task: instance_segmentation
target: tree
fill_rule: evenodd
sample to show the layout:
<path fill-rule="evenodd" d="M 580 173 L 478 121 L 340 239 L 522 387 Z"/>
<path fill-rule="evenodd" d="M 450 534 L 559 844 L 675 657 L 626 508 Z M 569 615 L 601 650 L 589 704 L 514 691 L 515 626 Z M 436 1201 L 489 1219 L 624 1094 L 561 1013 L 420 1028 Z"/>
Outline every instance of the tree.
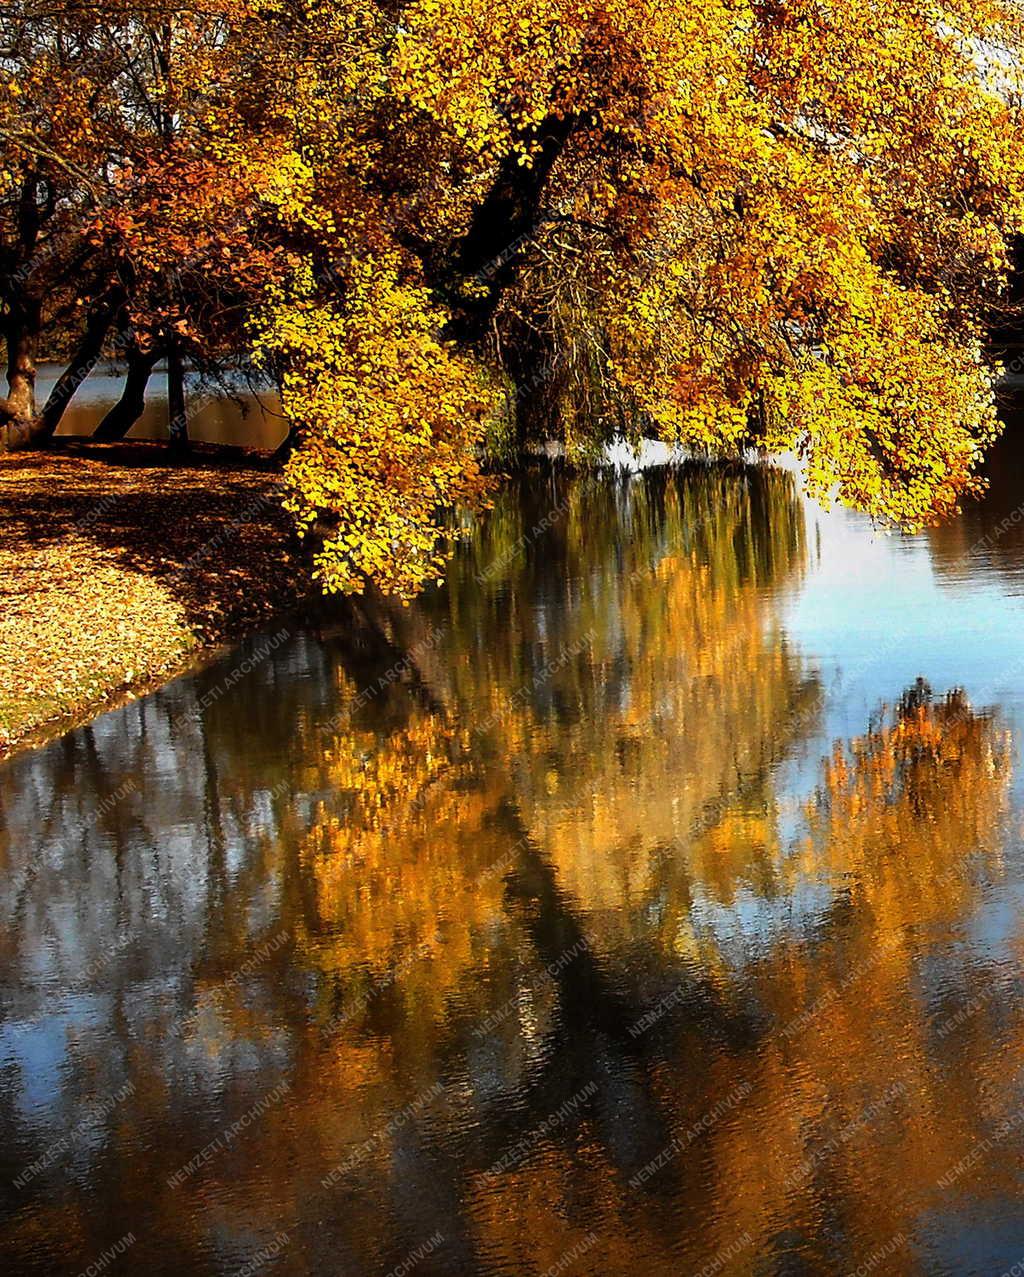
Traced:
<path fill-rule="evenodd" d="M 78 363 L 87 369 L 96 358 L 122 298 L 116 292 L 97 286 L 87 269 L 82 216 L 95 194 L 104 151 L 95 52 L 78 34 L 81 24 L 42 16 L 29 21 L 29 3 L 6 9 L 0 20 L 0 138 L 3 142 L 3 160 L 0 164 L 0 310 L 7 361 L 8 396 L 0 400 L 0 448 L 22 445 L 50 432 L 72 386 L 66 380 L 39 415 L 35 400 L 35 363 L 43 330 L 58 328 L 79 305 L 88 313 Z M 68 289 L 66 278 L 77 273 L 78 291 Z"/>
<path fill-rule="evenodd" d="M 996 432 L 992 373 L 983 353 L 986 316 L 1006 283 L 1008 237 L 1024 227 L 1024 160 L 1020 157 L 1022 16 L 1013 0 L 923 0 L 908 6 L 816 0 L 499 0 L 415 0 L 385 9 L 362 0 L 215 0 L 198 14 L 130 0 L 52 7 L 21 0 L 5 24 L 0 129 L 9 153 L 0 216 L 7 281 L 39 248 L 34 222 L 91 214 L 88 234 L 70 238 L 95 283 L 60 286 L 88 304 L 78 325 L 88 347 L 112 306 L 137 355 L 159 348 L 212 367 L 247 344 L 278 381 L 291 429 L 285 478 L 298 526 L 323 534 L 317 569 L 328 588 L 359 589 L 368 579 L 406 598 L 437 575 L 450 505 L 487 500 L 480 454 L 503 440 L 513 453 L 552 435 L 582 454 L 613 434 L 656 434 L 697 448 L 732 451 L 749 444 L 801 452 L 810 488 L 914 528 L 947 516 L 975 486 L 978 464 Z M 11 391 L 4 409 L 8 422 L 34 421 L 29 370 L 41 295 L 4 285 Z"/>
<path fill-rule="evenodd" d="M 121 435 L 136 419 L 146 381 L 158 358 L 167 357 L 174 390 L 185 357 L 210 376 L 245 350 L 248 306 L 262 293 L 282 247 L 262 238 L 261 214 L 273 217 L 281 177 L 259 124 L 260 90 L 252 69 L 257 52 L 246 40 L 246 6 L 223 0 L 195 13 L 168 10 L 161 3 L 113 0 L 98 6 L 21 0 L 0 18 L 0 133 L 6 152 L 0 179 L 0 296 L 8 358 L 9 395 L 0 404 L 0 447 L 24 446 L 51 436 L 70 397 L 105 349 L 128 357 L 132 373 L 123 402 L 105 425 L 105 435 Z M 42 341 L 70 350 L 69 369 L 41 411 L 34 398 L 35 361 Z M 183 401 L 171 415 L 171 437 L 181 442 L 185 425 Z"/>
<path fill-rule="evenodd" d="M 981 354 L 986 309 L 1006 278 L 1006 238 L 1022 221 L 1018 77 L 1019 17 L 1014 4 L 924 3 L 917 5 L 701 2 L 439 4 L 421 0 L 402 7 L 400 23 L 338 4 L 332 41 L 359 54 L 344 65 L 325 50 L 293 94 L 309 167 L 307 217 L 330 207 L 342 244 L 320 240 L 292 296 L 274 309 L 267 344 L 287 351 L 286 407 L 301 440 L 287 476 L 304 523 L 322 515 L 337 525 L 319 560 L 327 582 L 345 588 L 397 551 L 410 587 L 434 574 L 437 564 L 410 532 L 414 523 L 432 537 L 440 526 L 416 510 L 406 538 L 390 524 L 377 535 L 335 476 L 352 466 L 384 506 L 393 492 L 387 472 L 353 462 L 396 401 L 391 379 L 366 373 L 390 361 L 401 381 L 402 421 L 424 439 L 448 438 L 469 475 L 484 426 L 501 408 L 490 389 L 496 377 L 517 409 L 520 446 L 538 429 L 584 448 L 613 431 L 646 432 L 699 447 L 732 450 L 750 442 L 803 453 L 810 487 L 912 528 L 955 511 L 995 430 L 991 372 Z M 474 422 L 453 436 L 448 423 L 466 412 L 463 374 L 439 400 L 436 367 L 399 362 L 404 338 L 392 328 L 397 350 L 349 339 L 373 328 L 377 291 L 386 298 L 402 288 L 410 316 L 433 310 L 442 345 L 478 371 Z M 456 494 L 448 453 L 433 493 L 439 500 Z M 317 267 L 327 257 L 342 293 L 317 288 Z M 322 333 L 332 351 L 291 339 L 299 330 Z M 325 374 L 347 406 L 344 417 L 329 408 Z"/>

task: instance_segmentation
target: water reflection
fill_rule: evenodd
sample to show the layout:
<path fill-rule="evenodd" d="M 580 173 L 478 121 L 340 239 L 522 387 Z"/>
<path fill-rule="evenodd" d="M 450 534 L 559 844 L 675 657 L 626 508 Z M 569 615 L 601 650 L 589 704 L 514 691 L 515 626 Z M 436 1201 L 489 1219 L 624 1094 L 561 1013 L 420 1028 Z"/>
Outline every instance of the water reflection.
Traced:
<path fill-rule="evenodd" d="M 794 635 L 813 567 L 793 476 L 771 468 L 697 466 L 618 481 L 551 478 L 508 489 L 482 531 L 458 555 L 449 587 L 404 613 L 373 605 L 299 633 L 225 692 L 241 654 L 105 718 L 2 772 L 0 1249 L 16 1273 L 78 1272 L 128 1235 L 117 1272 L 423 1273 L 844 1273 L 870 1260 L 883 1272 L 994 1272 L 1012 1251 L 1023 1100 L 1012 1063 L 1020 1028 L 1016 926 L 995 935 L 990 914 L 1015 900 L 1012 716 L 979 709 L 964 690 L 933 694 L 925 682 L 893 685 L 845 739 L 831 740 L 837 692 Z"/>

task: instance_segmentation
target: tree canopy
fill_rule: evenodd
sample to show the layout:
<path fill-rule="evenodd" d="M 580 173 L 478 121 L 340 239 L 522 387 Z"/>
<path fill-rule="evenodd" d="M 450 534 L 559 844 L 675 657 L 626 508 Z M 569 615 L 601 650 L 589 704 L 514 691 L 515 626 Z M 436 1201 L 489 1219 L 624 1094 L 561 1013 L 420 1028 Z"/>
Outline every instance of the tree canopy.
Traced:
<path fill-rule="evenodd" d="M 802 453 L 809 485 L 902 526 L 921 527 L 957 509 L 997 428 L 986 328 L 1005 290 L 1012 239 L 1024 225 L 1024 160 L 1020 149 L 1022 12 L 1013 0 L 755 0 L 411 0 L 208 0 L 193 9 L 158 2 L 14 0 L 0 17 L 0 293 L 11 390 L 0 406 L 0 429 L 8 447 L 52 434 L 77 375 L 113 343 L 136 359 L 189 358 L 211 375 L 241 352 L 276 378 L 292 431 L 285 470 L 289 506 L 301 528 L 323 533 L 317 568 L 328 588 L 357 589 L 367 580 L 407 598 L 442 570 L 446 510 L 487 500 L 482 458 L 552 437 L 583 453 L 610 436 L 652 436 L 722 452 L 753 444 Z M 42 409 L 34 402 L 34 358 L 51 331 L 72 335 L 68 381 Z"/>

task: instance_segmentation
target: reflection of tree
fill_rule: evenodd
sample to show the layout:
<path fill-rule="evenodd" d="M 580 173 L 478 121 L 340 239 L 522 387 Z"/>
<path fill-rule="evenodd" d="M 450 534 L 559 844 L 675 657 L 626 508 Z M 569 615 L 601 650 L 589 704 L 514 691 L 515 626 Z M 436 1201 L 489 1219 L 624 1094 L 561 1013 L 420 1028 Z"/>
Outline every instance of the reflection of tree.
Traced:
<path fill-rule="evenodd" d="M 788 477 L 760 470 L 693 467 L 688 473 L 597 485 L 555 477 L 549 490 L 506 493 L 481 537 L 461 551 L 449 588 L 412 610 L 378 618 L 388 644 L 365 643 L 331 622 L 254 671 L 239 697 L 215 699 L 200 719 L 194 704 L 224 676 L 216 667 L 28 761 L 5 796 L 1 851 L 14 869 L 26 843 L 52 851 L 55 866 L 4 899 L 4 961 L 25 979 L 18 1015 L 51 1013 L 54 980 L 33 992 L 26 973 L 84 967 L 117 935 L 131 942 L 88 991 L 95 1019 L 69 1026 L 61 1099 L 70 1112 L 86 1090 L 109 1094 L 128 1073 L 140 1083 L 127 1120 L 112 1124 L 91 1174 L 201 1273 L 211 1245 L 237 1268 L 253 1250 L 252 1218 L 287 1222 L 295 1249 L 280 1270 L 300 1273 L 299 1247 L 346 1270 L 383 1274 L 438 1227 L 446 1244 L 417 1266 L 424 1273 L 542 1272 L 593 1230 L 598 1238 L 570 1272 L 696 1271 L 739 1236 L 752 1238 L 729 1271 L 749 1272 L 757 1252 L 819 1272 L 883 1243 L 930 1203 L 893 1194 L 892 1184 L 929 1186 L 987 1127 L 974 1092 L 1010 1102 L 989 1046 L 995 1002 L 938 1042 L 929 1026 L 927 945 L 965 924 L 996 861 L 1010 770 L 1007 734 L 957 696 L 934 701 L 919 687 L 808 772 L 807 746 L 819 719 L 820 687 L 783 634 L 775 601 L 803 564 L 802 527 Z M 164 1178 L 284 1075 L 294 1090 L 242 1146 L 208 1165 L 186 1212 Z M 116 1183 L 114 1169 L 141 1127 L 152 1163 L 138 1187 Z M 945 972 L 935 996 L 949 1015 L 988 975 Z M 7 1147 L 39 1150 L 40 1130 L 5 1105 Z M 695 1123 L 741 1082 L 750 1092 L 732 1115 L 687 1138 Z M 84 795 L 133 776 L 139 791 L 107 811 Z M 440 1079 L 444 1095 L 400 1126 L 390 1120 Z M 642 1183 L 635 1175 L 675 1139 L 685 1150 Z M 532 1151 L 495 1176 L 486 1173 L 520 1140 Z M 586 1100 L 536 1140 L 547 1118 L 582 1092 Z M 860 1116 L 895 1081 L 903 1088 L 866 1124 Z M 287 943 L 247 970 L 252 953 L 283 932 Z M 60 1203 L 63 1181 L 41 1177 L 38 1190 Z M 75 1257 L 94 1240 L 84 1225 L 75 1236 Z M 346 1162 L 333 1188 L 320 1179 Z"/>
<path fill-rule="evenodd" d="M 844 1245 L 870 1251 L 906 1225 L 905 1204 L 892 1196 L 893 1144 L 903 1149 L 899 1175 L 926 1190 L 954 1159 L 965 1112 L 974 1131 L 985 1127 L 970 1098 L 959 1114 L 934 1076 L 926 1019 L 908 998 L 914 929 L 952 922 L 971 904 L 971 858 L 993 856 L 1009 775 L 1009 740 L 956 695 L 934 705 L 919 687 L 864 735 L 822 760 L 820 781 L 806 805 L 806 834 L 783 855 L 777 831 L 761 839 L 775 848 L 773 894 L 795 895 L 803 883 L 825 881 L 842 907 L 824 910 L 809 945 L 791 937 L 746 971 L 732 975 L 706 951 L 699 976 L 687 952 L 679 954 L 642 893 L 621 898 L 635 935 L 653 947 L 658 986 L 677 994 L 656 1030 L 634 1036 L 629 1030 L 653 1001 L 648 991 L 624 986 L 619 959 L 637 960 L 584 895 L 568 888 L 559 863 L 539 847 L 507 802 L 486 825 L 492 836 L 501 828 L 516 857 L 505 888 L 504 915 L 520 928 L 536 967 L 558 970 L 550 982 L 527 975 L 495 980 L 491 1003 L 516 1009 L 488 1032 L 487 1055 L 520 1061 L 486 1106 L 487 1082 L 476 1078 L 476 1123 L 451 1162 L 415 1128 L 387 1147 L 356 1178 L 364 1185 L 400 1160 L 401 1178 L 392 1189 L 404 1203 L 435 1179 L 464 1184 L 456 1200 L 479 1194 L 473 1253 L 557 1256 L 588 1231 L 565 1227 L 575 1208 L 599 1234 L 600 1271 L 626 1271 L 642 1256 L 665 1266 L 680 1243 L 699 1251 L 708 1242 L 699 1228 L 661 1237 L 647 1197 L 684 1200 L 693 1219 L 714 1221 L 720 1248 L 748 1233 L 756 1250 L 769 1254 L 777 1243 L 765 1226 L 774 1217 L 811 1221 L 842 1202 Z M 725 901 L 764 881 L 749 862 L 750 834 L 727 804 L 696 835 L 691 867 L 703 865 L 701 845 L 710 843 L 731 868 L 727 891 L 721 865 L 709 886 Z M 497 1189 L 482 1174 L 498 1154 L 573 1096 L 593 1085 L 585 1116 L 561 1129 L 541 1161 L 511 1168 Z M 686 1132 L 739 1079 L 758 1100 L 743 1110 L 743 1120 L 714 1127 L 641 1190 L 629 1184 L 637 1169 Z M 447 1019 L 438 1070 L 479 1054 L 471 992 L 463 986 Z M 473 1229 L 459 1212 L 447 1224 L 464 1247 Z M 388 1022 L 396 1048 L 412 1026 L 400 1016 Z M 801 1246 L 824 1267 L 829 1257 L 810 1236 Z M 405 992 L 413 1025 L 420 994 L 412 978 Z M 628 1244 L 611 1222 L 624 1216 L 635 1222 Z M 523 941 L 501 961 L 523 962 Z M 475 831 L 452 857 L 458 863 L 477 837 Z M 488 897 L 493 921 L 501 910 L 492 893 Z"/>
<path fill-rule="evenodd" d="M 940 1148 L 956 1148 L 956 1133 L 947 1121 L 938 1141 L 928 1134 L 940 1096 L 919 1103 L 928 1060 L 891 1076 L 876 1042 L 879 1020 L 906 1001 L 913 927 L 951 921 L 968 907 L 972 889 L 965 858 L 994 852 L 993 827 L 1005 803 L 1009 758 L 1005 736 L 956 696 L 934 705 L 917 688 L 866 734 L 822 762 L 821 781 L 806 803 L 804 835 L 789 842 L 778 829 L 775 767 L 813 724 L 818 693 L 772 620 L 772 574 L 746 570 L 721 547 L 745 542 L 733 532 L 687 554 L 666 537 L 641 571 L 647 509 L 626 503 L 632 539 L 606 577 L 572 528 L 605 527 L 582 493 L 577 520 L 570 497 L 565 519 L 530 557 L 534 583 L 483 577 L 494 607 L 452 589 L 453 643 L 473 643 L 471 660 L 457 646 L 440 700 L 448 707 L 443 745 L 426 752 L 452 785 L 422 802 L 422 711 L 390 738 L 370 774 L 372 818 L 343 823 L 346 858 L 329 860 L 335 886 L 349 894 L 358 880 L 352 849 L 374 844 L 373 935 L 414 940 L 434 918 L 458 927 L 461 973 L 439 960 L 400 977 L 407 1011 L 386 1021 L 395 1047 L 421 1032 L 415 1008 L 439 1006 L 419 985 L 434 982 L 449 1000 L 443 1036 L 433 1041 L 438 1070 L 485 1055 L 489 1070 L 474 1079 L 476 1122 L 453 1162 L 414 1129 L 361 1173 L 364 1184 L 401 1154 L 403 1203 L 439 1175 L 477 1198 L 475 1252 L 557 1257 L 586 1231 L 564 1226 L 575 1203 L 588 1220 L 638 1216 L 645 1192 L 682 1197 L 697 1218 L 717 1221 L 721 1247 L 745 1231 L 769 1254 L 764 1196 L 745 1191 L 771 1181 L 775 1216 L 815 1218 L 823 1206 L 862 1190 L 843 1226 L 857 1246 L 885 1242 L 904 1217 L 886 1196 L 888 1123 L 910 1141 L 909 1162 L 926 1150 L 941 1174 Z M 694 889 L 728 909 L 742 892 L 784 900 L 824 881 L 831 897 L 809 946 L 787 939 L 739 976 L 690 917 Z M 629 1178 L 739 1079 L 749 1080 L 758 1115 L 713 1129 L 642 1192 Z M 544 1153 L 544 1169 L 513 1167 L 496 1190 L 483 1173 L 503 1148 L 591 1084 L 586 1116 L 568 1126 Z M 605 1271 L 625 1271 L 642 1256 L 666 1265 L 681 1236 L 603 1234 L 594 1249 Z M 503 899 L 486 873 L 478 890 L 481 838 L 493 847 L 501 834 L 514 853 Z M 534 689 L 533 674 L 590 629 L 594 642 Z M 667 992 L 671 1007 L 655 1030 L 633 1036 L 630 1027 Z M 482 997 L 473 937 L 484 933 L 494 942 Z M 903 1089 L 867 1123 L 861 1113 L 895 1076 Z M 823 1155 L 837 1120 L 852 1128 L 840 1161 Z M 413 854 L 397 868 L 388 850 L 400 828 L 412 833 Z M 489 1006 L 514 1009 L 488 1028 L 485 1048 L 475 1034 Z M 566 584 L 561 597 L 545 586 L 543 563 L 554 563 Z M 501 510 L 505 543 L 519 544 L 524 530 Z M 474 1230 L 462 1215 L 448 1223 L 464 1248 Z M 706 1237 L 682 1227 L 682 1243 L 709 1254 Z M 452 797 L 465 804 L 465 824 L 447 819 Z M 872 1185 L 856 1170 L 857 1158 L 874 1161 Z M 413 885 L 418 871 L 434 880 L 426 897 Z M 395 769 L 381 809 L 380 771 Z M 917 1015 L 912 1030 L 924 1048 L 926 1023 Z"/>
<path fill-rule="evenodd" d="M 450 625 L 451 642 L 430 685 L 435 711 L 414 700 L 404 721 L 345 732 L 321 754 L 330 793 L 304 843 L 318 886 L 318 934 L 309 938 L 309 959 L 327 978 L 326 1023 L 348 1013 L 365 1032 L 387 1030 L 395 1062 L 416 1059 L 420 1076 L 428 1038 L 439 1073 L 459 1058 L 470 1068 L 483 1125 L 442 1179 L 481 1173 L 537 1120 L 584 1091 L 615 1175 L 626 1180 L 669 1136 L 669 1108 L 649 1085 L 649 1045 L 628 1032 L 644 1005 L 634 993 L 624 996 L 604 969 L 622 939 L 645 935 L 644 912 L 659 905 L 664 924 L 687 910 L 690 876 L 681 854 L 691 835 L 734 806 L 764 803 L 773 767 L 812 722 L 817 693 L 771 618 L 771 591 L 801 564 L 802 534 L 787 477 L 698 467 L 678 483 L 658 477 L 617 487 L 559 481 L 542 501 L 507 498 L 498 508 L 487 546 L 470 547 L 448 593 L 411 618 L 389 618 L 412 650 L 439 619 Z M 750 1027 L 700 974 L 690 973 L 685 1003 L 719 1042 L 749 1035 Z M 437 1157 L 409 1132 L 402 1136 L 403 1204 L 438 1178 Z M 382 1175 L 393 1150 L 384 1149 L 357 1177 Z M 466 1236 L 466 1222 L 447 1221 L 449 1236 Z M 562 1134 L 584 1130 L 582 1113 Z M 489 953 L 481 979 L 481 937 Z M 516 552 L 531 543 L 524 566 Z"/>
<path fill-rule="evenodd" d="M 764 1249 L 772 1246 L 764 1222 L 784 1216 L 807 1225 L 799 1247 L 811 1269 L 827 1264 L 829 1253 L 812 1221 L 832 1217 L 851 1253 L 865 1255 L 902 1229 L 909 1234 L 918 1213 L 939 1203 L 938 1179 L 987 1127 L 977 1090 L 995 1084 L 988 1014 L 968 1031 L 970 1068 L 946 1073 L 922 990 L 939 972 L 919 968 L 923 936 L 940 941 L 979 903 L 981 874 L 996 871 L 1010 775 L 1010 739 L 988 716 L 975 714 L 959 693 L 935 703 L 920 684 L 864 733 L 822 761 L 820 783 L 806 805 L 807 831 L 785 864 L 786 890 L 796 896 L 802 882 L 827 882 L 836 904 L 823 910 L 807 941 L 790 936 L 757 965 L 751 995 L 769 1011 L 774 1028 L 745 1067 L 759 1097 L 744 1123 L 722 1131 L 716 1155 L 737 1227 L 750 1230 Z M 918 1271 L 910 1254 L 901 1254 L 887 1271 Z M 732 1185 L 759 1184 L 761 1200 L 745 1199 Z M 1012 1097 L 995 1086 L 995 1115 Z"/>
<path fill-rule="evenodd" d="M 806 810 L 806 835 L 792 846 L 783 889 L 795 895 L 802 882 L 825 881 L 844 907 L 824 909 L 806 941 L 792 935 L 747 968 L 704 985 L 649 925 L 664 987 L 682 992 L 655 1030 L 635 1036 L 629 1030 L 646 1007 L 624 984 L 615 953 L 594 946 L 602 917 L 586 914 L 506 808 L 509 841 L 521 849 L 506 898 L 543 966 L 583 946 L 582 956 L 558 971 L 530 1068 L 499 1099 L 519 1115 L 500 1122 L 502 1147 L 590 1083 L 598 1084 L 585 1118 L 543 1148 L 543 1157 L 512 1168 L 497 1190 L 478 1177 L 494 1155 L 492 1119 L 443 1171 L 458 1180 L 470 1172 L 479 1250 L 525 1266 L 539 1249 L 551 1261 L 594 1227 L 600 1263 L 583 1271 L 630 1271 L 644 1260 L 667 1270 L 678 1247 L 706 1257 L 743 1235 L 752 1243 L 734 1271 L 747 1271 L 749 1255 L 795 1246 L 812 1272 L 826 1270 L 834 1254 L 867 1254 L 883 1245 L 939 1197 L 938 1179 L 991 1125 L 972 1089 L 980 1074 L 990 1088 L 996 1084 L 983 1024 L 970 1034 L 973 1083 L 938 1074 L 928 1016 L 915 998 L 913 934 L 963 918 L 978 890 L 971 873 L 996 855 L 1009 778 L 1009 739 L 988 717 L 976 715 L 958 694 L 934 704 L 919 686 L 864 734 L 825 758 Z M 686 1133 L 738 1081 L 750 1088 L 741 1120 L 716 1124 L 691 1144 Z M 437 1162 L 409 1134 L 401 1141 L 403 1172 L 437 1173 Z M 641 1188 L 629 1182 L 636 1169 L 676 1141 L 685 1149 Z M 507 1019 L 499 1030 L 510 1053 L 537 1031 L 536 1015 Z M 678 1230 L 663 1235 L 664 1214 L 650 1207 L 650 1194 L 686 1204 Z M 472 1048 L 455 1023 L 446 1059 L 462 1059 Z M 911 1256 L 894 1256 L 889 1272 L 915 1271 Z M 773 1234 L 773 1219 L 795 1222 L 788 1241 Z M 1006 1087 L 997 1090 L 997 1111 L 1016 1102 Z M 893 1184 L 907 1187 L 912 1201 L 893 1193 Z M 618 1223 L 630 1219 L 627 1239 Z"/>
<path fill-rule="evenodd" d="M 935 704 L 921 683 L 905 695 L 897 711 L 845 746 L 837 745 L 824 770 L 823 783 L 809 803 L 807 853 L 813 857 L 813 871 L 850 884 L 851 904 L 875 917 L 877 928 L 905 941 L 909 928 L 958 917 L 963 912 L 964 854 L 979 850 L 994 854 L 999 836 L 998 817 L 1004 815 L 1010 758 L 1010 734 L 995 728 L 991 719 L 974 713 L 960 691 Z"/>
<path fill-rule="evenodd" d="M 666 928 L 688 909 L 686 850 L 692 832 L 732 810 L 764 806 L 773 768 L 813 721 L 817 693 L 772 617 L 772 592 L 802 565 L 802 529 L 790 476 L 778 472 L 701 466 L 682 476 L 659 474 L 621 484 L 555 479 L 549 492 L 507 495 L 480 545 L 469 547 L 449 590 L 419 617 L 397 619 L 409 649 L 438 622 L 450 627 L 441 685 L 431 687 L 438 713 L 418 704 L 381 739 L 379 723 L 344 733 L 321 754 L 333 798 L 307 838 L 335 946 L 382 972 L 434 934 L 456 899 L 477 910 L 500 902 L 500 878 L 486 875 L 479 890 L 472 884 L 495 854 L 496 811 L 510 798 L 522 824 L 521 841 L 543 848 L 565 890 L 609 944 L 617 931 L 635 929 L 640 902 L 659 908 Z M 467 939 L 459 946 L 447 935 L 442 949 L 475 957 Z M 350 895 L 357 881 L 366 887 L 359 899 Z M 525 566 L 516 556 L 529 543 Z"/>

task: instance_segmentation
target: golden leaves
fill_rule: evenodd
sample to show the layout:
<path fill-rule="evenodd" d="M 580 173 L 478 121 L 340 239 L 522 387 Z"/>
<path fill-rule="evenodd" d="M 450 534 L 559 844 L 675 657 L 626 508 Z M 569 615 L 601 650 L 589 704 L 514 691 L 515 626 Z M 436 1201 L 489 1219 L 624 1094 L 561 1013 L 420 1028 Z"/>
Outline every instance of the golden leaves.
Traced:
<path fill-rule="evenodd" d="M 328 589 L 358 591 L 370 580 L 386 592 L 410 599 L 428 581 L 440 576 L 444 557 L 439 548 L 445 508 L 456 502 L 479 505 L 489 486 L 475 458 L 493 395 L 481 371 L 439 340 L 440 316 L 433 312 L 425 292 L 402 285 L 392 262 L 367 260 L 352 271 L 346 313 L 319 306 L 283 306 L 262 336 L 262 346 L 292 365 L 284 386 L 284 408 L 303 427 L 303 442 L 287 466 L 288 507 L 304 530 L 321 521 L 325 532 L 316 562 L 316 574 Z"/>
<path fill-rule="evenodd" d="M 289 506 L 300 528 L 322 534 L 317 572 L 329 588 L 356 590 L 368 579 L 406 599 L 441 572 L 446 507 L 480 502 L 487 489 L 477 461 L 506 370 L 501 362 L 526 325 L 548 340 L 564 379 L 545 375 L 513 392 L 550 394 L 564 441 L 583 454 L 613 426 L 728 451 L 752 442 L 803 452 L 810 486 L 907 527 L 948 514 L 972 487 L 978 462 L 995 429 L 991 379 L 982 354 L 984 300 L 1006 275 L 1006 237 L 1024 225 L 1024 170 L 1014 87 L 1020 78 L 1021 18 L 1011 3 L 786 3 L 547 0 L 412 0 L 395 26 L 360 0 L 323 0 L 310 38 L 317 57 L 275 58 L 282 77 L 260 104 L 260 143 L 247 170 L 263 213 L 293 252 L 289 272 L 266 272 L 257 349 L 282 376 L 284 407 L 303 440 L 288 468 Z M 527 204 L 500 244 L 516 246 L 509 259 L 474 277 L 459 261 L 466 230 L 504 182 Z M 453 319 L 483 312 L 492 321 L 493 345 L 456 348 L 441 337 Z M 207 107 L 221 156 L 246 134 Z M 251 5 L 252 32 L 278 9 Z M 569 122 L 564 145 L 551 123 Z"/>

